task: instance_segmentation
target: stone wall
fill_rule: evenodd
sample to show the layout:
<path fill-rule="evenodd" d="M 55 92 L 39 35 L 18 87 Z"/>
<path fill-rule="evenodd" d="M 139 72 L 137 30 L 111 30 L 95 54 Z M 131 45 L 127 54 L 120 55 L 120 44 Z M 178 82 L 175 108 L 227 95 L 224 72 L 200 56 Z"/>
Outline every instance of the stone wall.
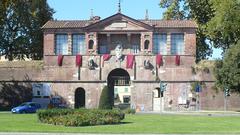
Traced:
<path fill-rule="evenodd" d="M 205 70 L 205 68 L 200 68 L 193 74 L 193 67 L 189 64 L 195 59 L 188 56 L 181 56 L 181 65 L 177 67 L 174 63 L 174 56 L 164 56 L 163 59 L 165 64 L 159 68 L 145 69 L 143 65 L 144 60 L 149 59 L 155 68 L 155 56 L 136 56 L 136 69 L 126 69 L 126 61 L 116 62 L 114 55 L 110 60 L 103 63 L 102 65 L 101 56 L 83 56 L 83 64 L 80 68 L 80 81 L 78 77 L 78 67 L 75 66 L 75 56 L 68 56 L 64 57 L 63 66 L 57 66 L 57 56 L 48 59 L 48 63 L 52 65 L 44 65 L 43 62 L 36 62 L 34 61 L 21 63 L 17 62 L 1 62 L 0 67 L 0 74 L 1 82 L 7 83 L 18 82 L 29 84 L 34 83 L 48 83 L 51 85 L 52 95 L 56 95 L 62 97 L 68 106 L 73 107 L 74 105 L 74 96 L 76 88 L 83 88 L 86 93 L 86 108 L 97 108 L 103 86 L 107 84 L 106 82 L 108 75 L 113 69 L 122 68 L 126 70 L 129 74 L 132 82 L 131 89 L 131 107 L 138 108 L 144 107 L 144 111 L 151 111 L 153 108 L 153 90 L 159 87 L 159 81 L 155 79 L 157 75 L 163 81 L 168 84 L 165 92 L 164 93 L 164 111 L 177 111 L 196 110 L 196 102 L 192 101 L 196 94 L 191 90 L 191 83 L 197 80 L 204 82 L 203 89 L 200 95 L 201 110 L 224 110 L 224 98 L 222 90 L 217 92 L 213 89 L 214 79 L 212 70 Z M 239 103 L 240 99 L 238 94 L 231 93 L 231 97 L 228 97 L 227 110 L 238 110 L 240 107 Z M 190 102 L 190 108 L 183 105 L 179 105 L 179 98 L 184 92 Z M 87 65 L 87 60 L 89 57 L 93 57 L 98 66 L 94 70 L 90 70 Z"/>

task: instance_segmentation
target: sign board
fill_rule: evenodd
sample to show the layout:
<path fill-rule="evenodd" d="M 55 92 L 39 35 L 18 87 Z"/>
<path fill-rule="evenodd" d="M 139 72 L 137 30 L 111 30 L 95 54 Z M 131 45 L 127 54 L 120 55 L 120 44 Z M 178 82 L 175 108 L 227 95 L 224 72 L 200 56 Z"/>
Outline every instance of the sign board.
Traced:
<path fill-rule="evenodd" d="M 202 90 L 201 85 L 198 84 L 195 89 L 195 92 L 201 92 Z"/>
<path fill-rule="evenodd" d="M 32 85 L 33 97 L 39 96 L 42 97 L 50 96 L 51 94 L 51 89 L 50 84 L 46 83 L 33 83 Z"/>
<path fill-rule="evenodd" d="M 178 97 L 178 104 L 187 104 L 187 100 L 186 99 L 182 97 Z"/>
<path fill-rule="evenodd" d="M 126 28 L 127 27 L 127 23 L 125 22 L 114 22 L 116 23 L 112 23 L 110 27 L 115 28 Z"/>

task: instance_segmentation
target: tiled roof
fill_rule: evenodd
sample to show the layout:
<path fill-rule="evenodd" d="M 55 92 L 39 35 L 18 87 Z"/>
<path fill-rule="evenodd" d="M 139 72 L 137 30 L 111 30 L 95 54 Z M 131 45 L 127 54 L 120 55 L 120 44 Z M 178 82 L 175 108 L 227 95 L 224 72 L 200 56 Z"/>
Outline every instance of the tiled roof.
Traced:
<path fill-rule="evenodd" d="M 51 20 L 49 21 L 42 26 L 42 28 L 46 29 L 49 28 L 82 28 L 87 26 L 91 24 L 91 21 L 87 20 L 60 20 L 62 21 L 55 20 Z"/>
<path fill-rule="evenodd" d="M 196 22 L 189 20 L 138 20 L 149 25 L 161 28 L 197 28 L 197 26 Z"/>
<path fill-rule="evenodd" d="M 193 21 L 189 20 L 137 20 L 152 26 L 154 26 L 158 28 L 197 28 L 197 24 Z M 64 20 L 60 21 L 56 20 L 50 20 L 42 27 L 43 29 L 54 28 L 83 28 L 87 26 L 88 26 L 93 23 L 92 21 L 88 20 Z"/>

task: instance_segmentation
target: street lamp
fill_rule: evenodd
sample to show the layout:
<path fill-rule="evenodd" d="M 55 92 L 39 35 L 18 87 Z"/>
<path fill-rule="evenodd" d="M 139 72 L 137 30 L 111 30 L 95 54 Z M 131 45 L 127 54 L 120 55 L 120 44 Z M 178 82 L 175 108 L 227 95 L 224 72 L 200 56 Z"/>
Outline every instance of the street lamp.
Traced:
<path fill-rule="evenodd" d="M 226 86 L 224 89 L 224 111 L 227 111 L 227 97 L 231 96 L 230 95 L 230 91 Z"/>

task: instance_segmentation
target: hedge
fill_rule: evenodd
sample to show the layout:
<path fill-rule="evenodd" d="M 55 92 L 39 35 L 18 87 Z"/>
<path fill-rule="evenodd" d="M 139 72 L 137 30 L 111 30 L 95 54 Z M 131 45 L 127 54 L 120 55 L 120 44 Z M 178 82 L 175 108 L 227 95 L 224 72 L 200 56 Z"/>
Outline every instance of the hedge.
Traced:
<path fill-rule="evenodd" d="M 119 110 L 107 110 L 89 109 L 50 109 L 46 110 L 39 110 L 37 113 L 39 121 L 43 123 L 58 125 L 71 126 L 88 126 L 97 125 L 112 124 L 116 124 L 120 123 L 121 120 L 123 120 L 125 115 Z"/>

